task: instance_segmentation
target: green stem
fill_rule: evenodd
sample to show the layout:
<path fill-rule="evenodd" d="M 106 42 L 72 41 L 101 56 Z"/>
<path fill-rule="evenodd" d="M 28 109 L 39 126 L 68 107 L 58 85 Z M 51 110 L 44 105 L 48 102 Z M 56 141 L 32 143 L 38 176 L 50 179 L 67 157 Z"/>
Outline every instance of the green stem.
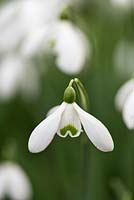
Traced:
<path fill-rule="evenodd" d="M 74 79 L 72 79 L 69 83 L 68 87 L 73 87 Z"/>
<path fill-rule="evenodd" d="M 88 190 L 89 182 L 88 184 L 89 174 L 89 163 L 90 165 L 89 156 L 89 148 L 86 136 L 84 134 L 83 137 L 81 139 L 81 149 L 82 153 L 81 151 L 82 156 L 81 160 L 82 166 L 81 173 L 82 171 L 82 179 L 81 181 L 82 185 L 81 190 L 82 188 L 82 195 L 81 199 L 83 200 L 87 200 L 88 198 Z"/>
<path fill-rule="evenodd" d="M 81 104 L 82 108 L 86 111 L 90 110 L 89 109 L 89 100 L 88 95 L 84 86 L 78 78 L 75 78 L 73 82 L 75 88 L 79 93 Z"/>
<path fill-rule="evenodd" d="M 81 142 L 82 158 L 82 181 L 81 179 L 82 187 L 82 198 L 80 199 L 85 200 L 86 200 L 88 196 L 88 187 L 89 183 L 88 185 L 89 171 L 89 157 L 88 144 L 87 139 L 85 135 L 83 135 Z M 88 95 L 84 86 L 78 78 L 76 78 L 70 82 L 71 86 L 73 86 L 78 94 L 79 94 L 81 107 L 86 111 L 89 111 L 89 100 Z"/>
<path fill-rule="evenodd" d="M 68 103 L 71 103 L 75 102 L 76 98 L 76 92 L 77 92 L 80 98 L 80 103 L 82 108 L 86 111 L 90 110 L 89 109 L 89 102 L 88 95 L 86 91 L 84 86 L 78 78 L 77 78 L 70 80 L 69 84 L 64 93 L 64 97 L 63 100 Z M 82 158 L 82 171 L 81 169 L 82 175 L 82 179 L 81 181 L 82 185 L 80 191 L 82 188 L 82 200 L 86 200 L 87 199 L 88 189 L 88 182 L 89 164 L 89 159 L 88 144 L 86 136 L 83 135 L 82 138 L 81 142 Z"/>

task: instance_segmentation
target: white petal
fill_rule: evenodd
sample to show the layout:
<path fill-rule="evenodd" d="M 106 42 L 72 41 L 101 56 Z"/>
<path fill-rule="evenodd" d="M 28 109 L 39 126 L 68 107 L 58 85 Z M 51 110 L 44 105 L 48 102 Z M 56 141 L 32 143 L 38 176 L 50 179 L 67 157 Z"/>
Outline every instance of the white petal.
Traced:
<path fill-rule="evenodd" d="M 59 107 L 59 105 L 52 107 L 48 112 L 46 116 L 48 116 L 54 113 Z"/>
<path fill-rule="evenodd" d="M 30 137 L 28 145 L 29 151 L 33 153 L 37 153 L 44 150 L 49 145 L 52 140 L 58 129 L 61 118 L 61 116 L 66 106 L 66 103 L 63 102 L 57 111 L 53 113 L 53 114 L 49 116 L 38 125 L 33 131 Z"/>
<path fill-rule="evenodd" d="M 127 99 L 127 98 L 129 95 L 134 89 L 134 79 L 132 79 L 128 81 L 119 89 L 115 98 L 115 104 L 116 108 L 120 111 L 122 110 Z"/>
<path fill-rule="evenodd" d="M 87 57 L 88 49 L 88 44 L 87 40 L 82 32 L 71 23 L 66 21 L 62 21 L 58 23 L 57 22 L 55 33 L 56 36 L 55 49 L 54 49 L 57 56 L 57 60 L 56 61 L 57 65 L 64 73 L 73 74 L 79 73 L 82 69 Z"/>
<path fill-rule="evenodd" d="M 23 64 L 21 62 L 17 56 L 7 56 L 6 59 L 5 57 L 1 63 L 0 70 L 0 99 L 7 99 L 13 96 L 16 92 L 18 88 L 20 78 L 22 75 Z"/>
<path fill-rule="evenodd" d="M 19 45 L 21 40 L 22 40 L 24 34 L 23 33 L 22 27 L 18 16 L 19 12 L 19 4 L 16 2 L 12 2 L 8 3 L 0 9 L 0 45 L 0 51 L 8 51 L 12 50 L 12 49 L 17 47 L 17 45 Z"/>
<path fill-rule="evenodd" d="M 13 3 L 15 2 L 9 2 L 11 3 L 7 3 L 3 5 L 0 9 L 1 9 L 0 12 L 0 28 L 1 28 L 11 22 L 12 18 L 15 17 L 16 12 L 17 8 L 16 10 L 17 7 L 14 5 L 17 5 Z"/>
<path fill-rule="evenodd" d="M 8 194 L 11 199 L 17 200 L 21 200 L 25 199 L 27 200 L 31 198 L 32 194 L 32 188 L 28 177 L 21 167 L 20 166 L 13 163 L 8 163 L 6 164 L 7 172 L 8 178 L 7 176 L 8 184 Z"/>
<path fill-rule="evenodd" d="M 62 115 L 61 122 L 60 121 L 59 129 L 57 133 L 58 135 L 64 138 L 65 137 L 69 134 L 72 137 L 78 137 L 80 135 L 81 131 L 81 125 L 79 117 L 72 104 L 67 104 L 66 108 L 63 113 Z M 63 130 L 64 134 L 61 133 Z"/>
<path fill-rule="evenodd" d="M 74 102 L 74 107 L 78 113 L 83 126 L 86 133 L 89 138 L 96 147 L 100 150 L 105 152 L 112 151 L 114 147 L 113 141 L 111 136 L 109 132 L 105 126 L 97 119 L 88 113 L 83 110 L 75 103 Z"/>
<path fill-rule="evenodd" d="M 127 127 L 129 128 L 127 129 L 134 129 L 134 90 L 128 97 L 125 103 L 123 110 L 123 118 Z"/>
<path fill-rule="evenodd" d="M 52 1 L 44 0 L 34 0 L 30 1 L 22 1 L 21 9 L 20 11 L 20 15 L 22 19 L 22 24 L 23 24 L 26 31 L 33 33 L 39 28 L 44 26 L 45 25 L 50 23 L 56 19 L 57 19 L 59 15 L 61 10 L 64 6 L 65 4 L 63 1 L 59 0 Z"/>
<path fill-rule="evenodd" d="M 42 52 L 45 52 L 49 50 L 49 41 L 51 37 L 51 25 L 53 24 L 48 24 L 50 25 L 45 25 L 43 26 L 45 27 L 41 28 L 33 33 L 29 34 L 25 39 L 22 45 L 21 50 L 21 54 L 26 57 L 29 58 L 34 57 L 32 56 L 38 55 Z"/>
<path fill-rule="evenodd" d="M 16 200 L 27 200 L 31 198 L 32 194 L 32 188 L 28 177 L 21 167 L 18 165 L 14 163 L 10 162 L 4 162 L 0 164 L 0 199 L 4 199 L 7 194 L 9 198 Z"/>

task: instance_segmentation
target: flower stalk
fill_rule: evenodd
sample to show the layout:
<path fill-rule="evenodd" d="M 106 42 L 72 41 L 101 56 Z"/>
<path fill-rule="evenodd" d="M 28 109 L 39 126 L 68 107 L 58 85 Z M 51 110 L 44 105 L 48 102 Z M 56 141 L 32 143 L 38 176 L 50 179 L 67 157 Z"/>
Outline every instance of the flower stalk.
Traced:
<path fill-rule="evenodd" d="M 79 93 L 81 103 L 81 107 L 82 106 L 84 110 L 88 112 L 89 110 L 89 100 L 88 95 L 84 86 L 81 81 L 77 78 L 75 78 L 73 84 L 74 82 L 76 89 L 77 87 L 77 90 Z"/>
<path fill-rule="evenodd" d="M 65 90 L 64 94 L 64 98 L 63 100 L 68 103 L 72 103 L 75 102 L 76 98 L 76 93 L 77 93 L 80 99 L 80 103 L 82 108 L 86 111 L 89 111 L 89 100 L 87 92 L 84 86 L 81 81 L 77 78 L 75 78 L 70 81 L 68 86 Z M 81 177 L 82 199 L 85 200 L 87 199 L 87 194 L 88 190 L 87 185 L 88 187 L 88 181 L 89 163 L 89 158 L 88 145 L 87 138 L 83 136 L 81 139 L 81 158 L 82 162 L 81 171 L 81 175 L 79 175 L 83 177 Z"/>
<path fill-rule="evenodd" d="M 68 103 L 72 103 L 75 102 L 76 98 L 76 93 L 77 91 L 79 98 L 80 96 L 80 102 L 81 106 L 84 110 L 88 112 L 89 110 L 89 100 L 88 95 L 84 86 L 81 81 L 77 78 L 75 78 L 70 81 L 68 86 L 65 91 L 64 96 L 64 101 Z M 74 100 L 74 101 L 72 100 L 73 98 Z M 74 95 L 74 99 L 73 97 Z"/>

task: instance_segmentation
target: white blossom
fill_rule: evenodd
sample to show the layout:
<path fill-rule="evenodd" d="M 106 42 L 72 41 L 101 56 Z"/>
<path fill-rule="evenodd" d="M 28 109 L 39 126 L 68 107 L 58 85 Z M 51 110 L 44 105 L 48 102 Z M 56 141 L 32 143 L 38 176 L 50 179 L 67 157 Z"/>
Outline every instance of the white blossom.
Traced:
<path fill-rule="evenodd" d="M 24 171 L 20 166 L 15 163 L 11 162 L 4 162 L 0 164 L 0 199 L 5 199 L 3 198 L 8 197 L 13 200 L 30 200 L 32 196 L 32 189 L 30 181 L 28 177 Z"/>
<path fill-rule="evenodd" d="M 128 97 L 124 106 L 123 113 L 123 118 L 129 130 L 130 129 L 134 129 L 134 89 L 133 91 Z"/>
<path fill-rule="evenodd" d="M 58 67 L 64 72 L 70 74 L 74 74 L 79 73 L 82 69 L 86 60 L 88 54 L 89 58 L 90 56 L 90 48 L 88 44 L 87 38 L 85 36 L 76 26 L 71 23 L 67 21 L 62 21 L 56 24 L 55 37 L 56 35 L 55 41 L 55 45 L 54 50 L 57 56 L 56 62 Z"/>
<path fill-rule="evenodd" d="M 90 53 L 88 45 L 88 41 L 83 33 L 74 25 L 70 22 L 60 20 L 60 15 L 63 9 L 69 5 L 73 2 L 69 0 L 54 0 L 56 1 L 48 0 L 31 0 L 25 1 L 21 0 L 17 1 L 10 2 L 1 8 L 0 21 L 0 44 L 1 42 L 0 50 L 0 54 L 9 54 L 17 51 L 24 60 L 32 60 L 32 58 L 41 54 L 45 53 L 50 50 L 54 54 L 56 54 L 56 64 L 63 72 L 71 74 L 78 73 L 82 70 L 88 54 L 88 57 L 90 57 Z M 53 48 L 50 48 L 50 42 L 55 44 Z"/>
<path fill-rule="evenodd" d="M 49 116 L 38 125 L 33 131 L 30 137 L 28 145 L 29 149 L 29 151 L 33 153 L 37 153 L 44 150 L 50 144 L 56 133 L 61 137 L 64 138 L 68 136 L 68 135 L 73 138 L 77 137 L 81 134 L 82 130 L 82 125 L 88 137 L 96 147 L 100 150 L 105 152 L 112 151 L 114 147 L 113 141 L 109 132 L 105 126 L 98 120 L 94 117 L 80 108 L 75 102 L 69 104 L 65 102 L 63 102 L 60 106 L 55 108 L 49 112 Z"/>
<path fill-rule="evenodd" d="M 130 129 L 134 129 L 134 79 L 131 79 L 125 83 L 119 90 L 117 93 L 117 94 L 115 98 L 115 104 L 117 109 L 122 112 L 123 118 L 125 123 L 129 130 Z"/>
<path fill-rule="evenodd" d="M 14 56 L 8 56 L 0 62 L 0 99 L 3 100 L 7 100 L 14 96 L 17 92 L 21 92 L 21 93 L 25 98 L 25 96 L 29 97 L 33 97 L 37 95 L 38 95 L 39 87 L 39 75 L 34 67 L 29 64 L 31 63 L 27 63 L 25 62 L 20 58 L 19 57 L 12 55 Z"/>
<path fill-rule="evenodd" d="M 88 55 L 90 57 L 91 51 L 90 53 L 91 49 L 90 47 L 87 39 L 80 29 L 79 29 L 72 23 L 66 20 L 58 20 L 49 25 L 47 25 L 41 29 L 40 29 L 33 34 L 28 37 L 26 42 L 22 45 L 21 51 L 22 55 L 26 57 L 32 57 L 39 54 L 43 51 L 45 52 L 49 51 L 54 52 L 52 53 L 56 55 L 56 63 L 60 70 L 68 74 L 76 74 L 80 72 L 82 70 Z M 51 48 L 51 43 L 54 43 L 52 47 Z"/>

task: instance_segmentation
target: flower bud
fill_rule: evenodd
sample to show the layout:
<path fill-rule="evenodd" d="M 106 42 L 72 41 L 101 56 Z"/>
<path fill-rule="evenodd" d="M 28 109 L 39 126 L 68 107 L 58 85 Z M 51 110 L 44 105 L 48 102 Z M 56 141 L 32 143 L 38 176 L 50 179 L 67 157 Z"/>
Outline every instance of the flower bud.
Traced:
<path fill-rule="evenodd" d="M 76 93 L 74 89 L 72 88 L 74 87 L 69 87 L 71 86 L 67 87 L 64 93 L 64 97 L 63 100 L 67 103 L 71 103 L 75 102 L 76 98 Z"/>

